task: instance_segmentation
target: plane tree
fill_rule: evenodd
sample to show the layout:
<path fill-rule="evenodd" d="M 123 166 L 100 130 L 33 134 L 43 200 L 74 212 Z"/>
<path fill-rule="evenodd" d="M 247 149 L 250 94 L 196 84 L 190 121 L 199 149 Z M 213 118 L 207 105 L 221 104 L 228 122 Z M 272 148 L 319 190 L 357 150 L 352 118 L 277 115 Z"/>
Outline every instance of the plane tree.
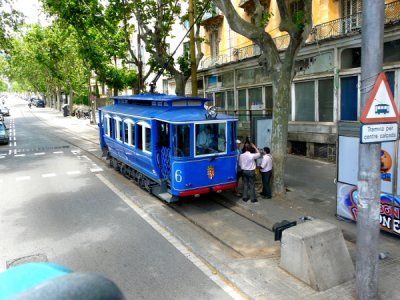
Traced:
<path fill-rule="evenodd" d="M 246 20 L 239 15 L 231 1 L 221 0 L 212 0 L 215 5 L 220 9 L 226 18 L 231 29 L 243 36 L 251 40 L 254 44 L 259 46 L 261 53 L 258 59 L 259 63 L 268 74 L 270 74 L 272 80 L 273 102 L 272 154 L 273 154 L 274 167 L 273 186 L 274 194 L 283 196 L 285 192 L 284 181 L 284 166 L 287 149 L 289 106 L 291 99 L 290 89 L 292 80 L 295 74 L 294 66 L 296 56 L 309 35 L 312 25 L 312 0 L 276 0 L 279 15 L 273 16 L 270 12 L 271 1 L 251 0 L 254 4 L 254 8 L 251 14 L 251 21 Z M 265 30 L 268 25 L 271 17 L 280 18 L 279 29 L 282 33 L 287 33 L 290 39 L 288 46 L 283 52 L 279 51 L 270 33 Z"/>
<path fill-rule="evenodd" d="M 79 43 L 79 53 L 87 65 L 89 69 L 94 71 L 98 80 L 105 83 L 114 89 L 114 95 L 118 95 L 118 91 L 126 87 L 135 87 L 137 78 L 136 71 L 127 69 L 127 46 L 123 32 L 120 25 L 121 21 L 121 12 L 115 8 L 114 1 L 104 4 L 100 1 L 94 0 L 42 0 L 44 8 L 50 15 L 64 24 L 74 29 Z M 119 64 L 120 60 L 123 64 L 122 68 Z M 87 74 L 90 78 L 91 73 Z"/>
<path fill-rule="evenodd" d="M 58 108 L 60 108 L 60 98 L 61 92 L 66 92 L 71 88 L 77 96 L 87 94 L 87 89 L 86 80 L 88 71 L 85 66 L 78 52 L 78 42 L 73 31 L 58 26 L 56 22 L 49 26 L 44 28 L 36 24 L 26 28 L 23 35 L 12 39 L 11 46 L 7 63 L 7 74 L 10 79 L 19 83 L 25 90 L 35 92 L 58 99 Z"/>

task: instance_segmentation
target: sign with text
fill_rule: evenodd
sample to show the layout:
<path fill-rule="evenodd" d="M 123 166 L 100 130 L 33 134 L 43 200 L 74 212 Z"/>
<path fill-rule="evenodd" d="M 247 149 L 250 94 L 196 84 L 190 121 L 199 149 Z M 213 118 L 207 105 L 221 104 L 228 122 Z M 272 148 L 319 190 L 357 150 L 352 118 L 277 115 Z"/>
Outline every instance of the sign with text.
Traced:
<path fill-rule="evenodd" d="M 361 143 L 378 143 L 383 142 L 396 141 L 398 136 L 398 123 L 388 123 L 386 124 L 362 124 L 361 129 Z"/>

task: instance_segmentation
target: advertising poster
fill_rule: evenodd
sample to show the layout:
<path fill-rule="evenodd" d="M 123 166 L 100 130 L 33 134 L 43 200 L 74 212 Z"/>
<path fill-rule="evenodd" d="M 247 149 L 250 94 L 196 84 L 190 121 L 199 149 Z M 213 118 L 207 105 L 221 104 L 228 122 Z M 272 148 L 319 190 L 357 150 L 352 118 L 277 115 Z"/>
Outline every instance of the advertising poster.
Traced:
<path fill-rule="evenodd" d="M 337 215 L 356 222 L 358 210 L 357 208 L 358 202 L 357 180 L 358 174 L 358 160 L 359 138 L 353 137 L 349 137 L 339 136 L 339 143 L 338 177 L 337 190 Z M 400 179 L 395 177 L 395 166 L 396 160 L 395 142 L 382 143 L 381 156 L 381 201 L 380 222 L 382 229 L 396 234 L 400 235 L 400 219 L 399 221 L 400 207 L 399 187 Z M 395 179 L 398 187 L 395 195 L 393 195 L 393 185 Z M 400 156 L 400 149 L 398 154 Z"/>

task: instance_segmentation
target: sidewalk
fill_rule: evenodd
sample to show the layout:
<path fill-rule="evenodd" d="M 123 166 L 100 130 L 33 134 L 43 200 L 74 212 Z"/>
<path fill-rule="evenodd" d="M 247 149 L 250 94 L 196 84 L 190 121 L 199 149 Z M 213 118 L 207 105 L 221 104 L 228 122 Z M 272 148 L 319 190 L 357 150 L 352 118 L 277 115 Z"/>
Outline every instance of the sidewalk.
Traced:
<path fill-rule="evenodd" d="M 336 166 L 333 164 L 298 156 L 288 155 L 286 164 L 285 181 L 288 191 L 285 199 L 272 198 L 268 199 L 258 198 L 259 202 L 255 204 L 243 202 L 240 198 L 234 196 L 232 192 L 221 193 L 220 203 L 245 216 L 272 231 L 272 225 L 283 220 L 298 221 L 305 216 L 320 219 L 335 224 L 342 230 L 354 264 L 355 264 L 355 243 L 357 231 L 356 224 L 336 218 L 336 186 L 334 182 L 336 174 Z M 252 299 L 326 299 L 334 300 L 341 299 L 355 299 L 355 280 L 343 284 L 322 292 L 317 292 L 289 274 L 279 268 L 279 257 L 263 257 L 226 263 L 222 263 L 211 259 L 209 253 L 202 253 L 192 249 L 196 254 L 208 261 L 210 265 L 231 282 L 248 297 Z M 398 237 L 381 232 L 379 251 L 387 254 L 387 259 L 380 260 L 379 293 L 380 299 L 400 299 L 399 295 L 396 289 L 400 272 L 400 253 L 399 249 L 400 241 Z M 52 110 L 47 110 L 40 113 L 47 121 L 56 123 L 60 126 L 68 126 L 93 137 L 98 139 L 97 133 L 98 129 L 97 124 L 90 124 L 89 120 L 78 120 L 72 117 L 62 117 L 62 113 Z M 101 158 L 100 150 L 91 153 Z"/>

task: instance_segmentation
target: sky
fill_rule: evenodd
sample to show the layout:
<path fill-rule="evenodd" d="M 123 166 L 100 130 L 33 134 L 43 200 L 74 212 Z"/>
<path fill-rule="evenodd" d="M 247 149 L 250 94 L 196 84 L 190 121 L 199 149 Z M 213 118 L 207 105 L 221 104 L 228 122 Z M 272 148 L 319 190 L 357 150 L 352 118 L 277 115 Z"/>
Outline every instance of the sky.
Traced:
<path fill-rule="evenodd" d="M 38 0 L 13 0 L 13 7 L 17 10 L 21 11 L 26 17 L 26 22 L 30 24 L 35 23 L 39 23 L 43 25 L 47 24 L 45 15 L 42 11 L 41 5 Z"/>

